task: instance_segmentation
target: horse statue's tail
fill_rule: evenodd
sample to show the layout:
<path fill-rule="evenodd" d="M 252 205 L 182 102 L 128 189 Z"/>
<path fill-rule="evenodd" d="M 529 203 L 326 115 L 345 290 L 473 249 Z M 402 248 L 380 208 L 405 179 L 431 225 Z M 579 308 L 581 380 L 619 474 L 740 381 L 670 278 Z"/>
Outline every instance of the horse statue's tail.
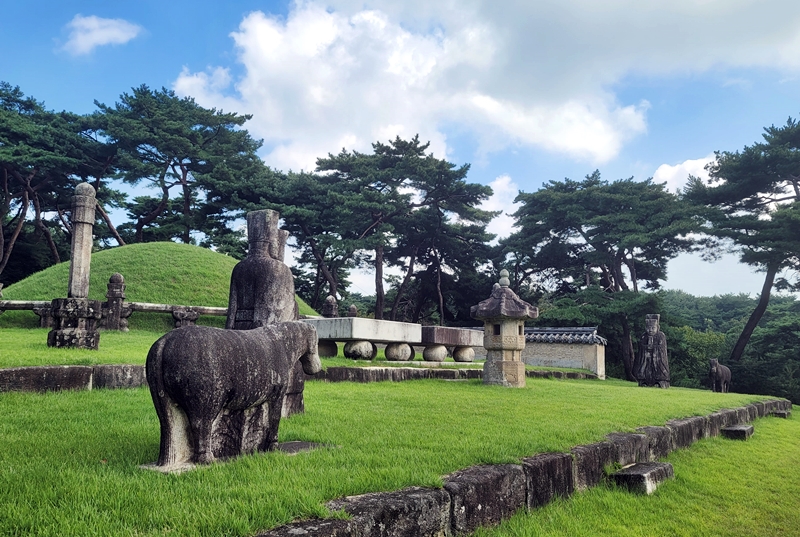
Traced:
<path fill-rule="evenodd" d="M 165 389 L 163 377 L 163 351 L 169 336 L 172 331 L 155 342 L 150 348 L 146 361 L 146 375 L 151 395 L 160 423 L 160 446 L 157 466 L 171 466 L 189 462 L 192 454 L 191 432 L 186 414 L 169 395 Z"/>

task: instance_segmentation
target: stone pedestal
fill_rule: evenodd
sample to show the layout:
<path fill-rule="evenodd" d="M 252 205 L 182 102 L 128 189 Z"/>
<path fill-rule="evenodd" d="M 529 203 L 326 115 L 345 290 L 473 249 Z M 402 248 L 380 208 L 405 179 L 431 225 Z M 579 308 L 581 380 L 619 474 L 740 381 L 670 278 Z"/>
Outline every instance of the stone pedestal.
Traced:
<path fill-rule="evenodd" d="M 102 315 L 102 302 L 83 298 L 64 298 L 53 300 L 51 308 L 55 326 L 48 334 L 47 343 L 49 347 L 67 347 L 97 350 L 99 345 L 99 336 L 98 325 Z"/>
<path fill-rule="evenodd" d="M 484 365 L 483 374 L 483 380 L 484 384 L 502 385 L 508 387 L 526 387 L 525 366 L 523 362 L 500 360 L 489 360 L 488 357 Z"/>

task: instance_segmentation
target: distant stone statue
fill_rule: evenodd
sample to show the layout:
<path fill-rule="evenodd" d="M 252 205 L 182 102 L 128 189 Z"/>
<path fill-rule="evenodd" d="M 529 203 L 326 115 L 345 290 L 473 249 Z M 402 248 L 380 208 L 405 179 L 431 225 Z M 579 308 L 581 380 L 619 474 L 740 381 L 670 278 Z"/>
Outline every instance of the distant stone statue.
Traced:
<path fill-rule="evenodd" d="M 325 300 L 322 309 L 322 316 L 326 318 L 334 318 L 338 317 L 338 305 L 335 296 L 331 295 L 328 295 Z"/>
<path fill-rule="evenodd" d="M 709 376 L 712 386 L 712 392 L 728 393 L 731 379 L 731 372 L 729 368 L 719 363 L 717 359 L 710 359 L 710 365 Z"/>
<path fill-rule="evenodd" d="M 357 317 L 358 315 L 358 309 L 356 305 L 355 304 L 351 304 L 348 309 L 347 316 L 350 317 Z"/>
<path fill-rule="evenodd" d="M 640 340 L 638 352 L 633 368 L 633 375 L 637 379 L 639 386 L 657 386 L 661 388 L 669 388 L 670 380 L 666 339 L 665 335 L 659 328 L 660 314 L 647 314 L 646 319 L 646 331 Z"/>
<path fill-rule="evenodd" d="M 310 375 L 320 371 L 316 329 L 310 324 L 297 321 L 270 324 L 250 330 L 226 330 L 203 326 L 189 326 L 171 331 L 154 343 L 148 354 L 146 362 L 146 376 L 160 423 L 161 439 L 157 465 L 167 471 L 192 463 L 204 464 L 250 452 L 275 450 L 277 443 L 281 408 L 295 364 L 299 361 L 304 372 Z"/>
<path fill-rule="evenodd" d="M 232 271 L 226 329 L 246 330 L 271 323 L 296 320 L 300 318 L 295 297 L 294 280 L 290 268 L 283 263 L 285 244 L 289 233 L 278 228 L 279 213 L 271 210 L 262 210 L 247 213 L 247 229 L 249 248 L 247 257 L 236 265 Z"/>

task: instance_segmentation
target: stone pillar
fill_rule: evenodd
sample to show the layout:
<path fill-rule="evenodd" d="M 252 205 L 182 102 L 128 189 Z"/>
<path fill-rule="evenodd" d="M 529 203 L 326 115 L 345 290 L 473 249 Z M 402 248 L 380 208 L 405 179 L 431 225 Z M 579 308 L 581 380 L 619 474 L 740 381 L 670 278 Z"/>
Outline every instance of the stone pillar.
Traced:
<path fill-rule="evenodd" d="M 72 238 L 68 298 L 52 300 L 52 311 L 54 327 L 48 334 L 47 344 L 51 347 L 67 347 L 91 349 L 97 350 L 99 343 L 98 323 L 102 316 L 102 302 L 88 299 L 91 256 L 93 241 L 93 230 L 95 206 L 95 189 L 87 183 L 82 183 L 77 186 L 73 197 L 71 221 L 72 227 Z"/>
<path fill-rule="evenodd" d="M 526 386 L 525 365 L 521 357 L 521 352 L 525 348 L 524 325 L 525 320 L 538 317 L 538 310 L 518 297 L 509 287 L 508 271 L 502 269 L 500 281 L 494 287 L 490 297 L 471 308 L 471 317 L 484 321 L 484 346 L 487 351 L 483 374 L 483 383 L 509 387 L 522 387 Z"/>
<path fill-rule="evenodd" d="M 107 300 L 104 305 L 103 316 L 101 323 L 101 327 L 109 330 L 118 330 L 124 332 L 129 331 L 127 318 L 131 315 L 133 309 L 125 306 L 124 302 L 126 298 L 124 278 L 120 273 L 113 273 L 108 282 L 106 296 Z"/>

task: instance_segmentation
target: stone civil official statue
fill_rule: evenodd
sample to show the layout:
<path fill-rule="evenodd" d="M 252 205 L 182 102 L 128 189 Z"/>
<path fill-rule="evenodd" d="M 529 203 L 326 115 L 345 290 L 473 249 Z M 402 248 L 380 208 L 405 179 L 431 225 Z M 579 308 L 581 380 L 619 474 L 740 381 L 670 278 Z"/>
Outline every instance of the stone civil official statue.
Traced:
<path fill-rule="evenodd" d="M 655 386 L 663 388 L 669 388 L 670 377 L 667 352 L 666 338 L 659 328 L 660 315 L 649 313 L 646 317 L 646 331 L 641 338 L 636 359 L 634 363 L 633 374 L 640 386 Z"/>

